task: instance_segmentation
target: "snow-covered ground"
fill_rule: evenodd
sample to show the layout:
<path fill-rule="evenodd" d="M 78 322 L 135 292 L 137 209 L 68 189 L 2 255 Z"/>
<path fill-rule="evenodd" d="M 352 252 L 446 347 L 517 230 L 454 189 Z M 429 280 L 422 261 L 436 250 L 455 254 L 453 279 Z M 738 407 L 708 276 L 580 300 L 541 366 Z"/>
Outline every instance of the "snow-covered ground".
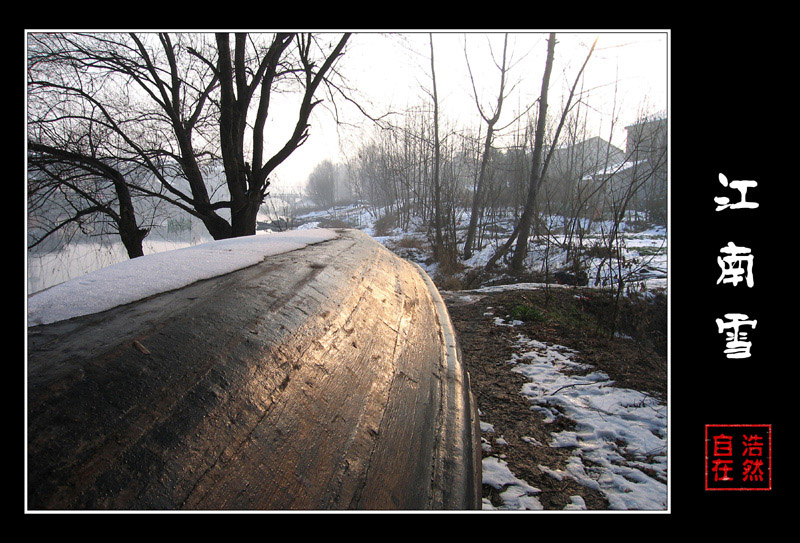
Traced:
<path fill-rule="evenodd" d="M 604 372 L 592 371 L 579 375 L 566 375 L 565 370 L 592 369 L 573 360 L 577 352 L 562 346 L 542 343 L 519 333 L 515 346 L 515 353 L 509 362 L 509 370 L 523 375 L 529 380 L 519 392 L 529 400 L 532 410 L 543 413 L 546 422 L 552 421 L 560 414 L 576 422 L 578 427 L 573 431 L 553 432 L 549 443 L 537 443 L 532 437 L 522 438 L 532 447 L 573 447 L 571 456 L 564 470 L 554 470 L 544 466 L 538 466 L 546 474 L 559 480 L 572 479 L 583 485 L 602 492 L 613 510 L 666 510 L 668 497 L 667 480 L 667 408 L 656 399 L 634 390 L 618 388 Z M 494 455 L 483 459 L 483 482 L 501 490 L 502 506 L 495 508 L 485 499 L 483 505 L 484 510 L 538 510 L 543 508 L 537 497 L 539 490 L 514 475 L 502 458 Z M 500 438 L 489 420 L 481 423 L 487 449 L 491 452 L 491 443 Z M 574 496 L 567 510 L 586 509 L 579 496 Z M 495 317 L 495 326 L 515 326 L 517 322 Z"/>
<path fill-rule="evenodd" d="M 83 315 L 96 313 L 190 284 L 200 280 L 211 278 L 259 263 L 268 256 L 287 252 L 336 237 L 336 232 L 326 229 L 307 229 L 278 233 L 264 234 L 204 243 L 188 247 L 147 255 L 113 264 L 58 284 L 29 296 L 27 300 L 28 326 L 51 323 Z"/>
<path fill-rule="evenodd" d="M 666 227 L 654 226 L 644 230 L 635 230 L 623 222 L 620 226 L 620 235 L 611 249 L 619 252 L 618 257 L 607 259 L 600 257 L 584 256 L 582 262 L 590 282 L 589 286 L 612 287 L 621 274 L 629 286 L 636 285 L 643 290 L 665 289 L 667 285 L 668 269 L 668 239 Z M 361 207 L 352 206 L 338 210 L 338 216 L 364 231 L 381 243 L 391 248 L 396 246 L 403 240 L 413 239 L 423 244 L 427 242 L 426 226 L 412 218 L 408 232 L 396 227 L 384 235 L 377 235 L 374 227 L 375 219 Z M 532 271 L 556 270 L 570 267 L 564 247 L 570 244 L 566 235 L 554 233 L 547 239 L 530 239 L 531 249 L 528 254 L 525 266 Z M 597 221 L 590 223 L 585 220 L 582 224 L 586 231 L 581 245 L 585 248 L 599 247 L 601 254 L 608 244 L 607 233 L 613 228 L 610 221 Z M 466 270 L 484 266 L 506 240 L 500 233 L 498 238 L 490 240 L 481 248 L 476 250 L 471 258 L 460 262 Z M 563 229 L 563 217 L 555 216 L 548 220 L 555 233 Z M 430 264 L 421 259 L 418 263 L 432 276 L 437 272 L 436 264 Z M 498 230 L 510 233 L 514 226 L 510 219 L 496 226 Z M 321 220 L 325 212 L 317 212 L 312 216 L 298 217 L 299 220 Z M 464 229 L 469 221 L 469 214 L 465 212 L 460 221 Z M 409 250 L 401 256 L 413 259 L 415 251 Z M 421 257 L 430 256 L 417 251 Z M 462 239 L 465 233 L 459 232 Z"/>

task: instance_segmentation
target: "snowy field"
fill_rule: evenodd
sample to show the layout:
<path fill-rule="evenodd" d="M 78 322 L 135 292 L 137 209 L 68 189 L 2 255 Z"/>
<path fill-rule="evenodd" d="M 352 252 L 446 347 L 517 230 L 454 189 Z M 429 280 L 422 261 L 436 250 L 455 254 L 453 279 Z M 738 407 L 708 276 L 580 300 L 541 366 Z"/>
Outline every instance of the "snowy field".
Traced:
<path fill-rule="evenodd" d="M 620 236 L 611 249 L 618 252 L 618 257 L 610 259 L 594 256 L 583 256 L 582 263 L 590 282 L 589 286 L 600 287 L 613 287 L 621 275 L 627 285 L 635 285 L 643 290 L 665 289 L 667 285 L 668 269 L 668 240 L 667 229 L 662 226 L 652 227 L 642 230 L 633 229 L 624 222 L 620 224 Z M 526 259 L 525 267 L 532 271 L 556 270 L 570 267 L 564 247 L 570 245 L 570 239 L 558 231 L 563 230 L 562 217 L 551 217 L 548 221 L 555 232 L 546 239 L 530 238 L 531 248 Z M 427 240 L 426 227 L 413 219 L 409 231 L 396 228 L 382 236 L 377 235 L 374 229 L 374 219 L 361 209 L 354 208 L 339 211 L 341 217 L 352 219 L 363 230 L 381 243 L 391 248 L 396 247 L 404 240 L 415 240 L 423 245 Z M 609 221 L 581 222 L 586 231 L 582 243 L 584 248 L 605 247 L 608 243 L 606 235 L 612 229 Z M 466 269 L 483 267 L 507 239 L 500 233 L 498 237 L 487 241 L 483 248 L 477 249 L 470 259 L 461 261 Z M 423 261 L 428 255 L 418 250 L 408 250 L 400 255 L 413 260 L 418 255 L 418 263 L 432 276 L 436 274 L 437 266 Z M 499 231 L 508 235 L 515 226 L 508 220 L 496 225 Z M 465 226 L 469 221 L 469 215 L 465 212 L 460 223 Z M 459 236 L 463 238 L 465 231 L 459 231 Z"/>
<path fill-rule="evenodd" d="M 572 479 L 582 485 L 602 492 L 608 500 L 612 510 L 636 510 L 659 511 L 667 509 L 667 408 L 657 400 L 637 391 L 616 387 L 606 374 L 598 371 L 577 375 L 567 375 L 564 370 L 591 369 L 574 361 L 575 351 L 562 346 L 542 343 L 519 334 L 515 346 L 515 353 L 508 363 L 511 371 L 520 373 L 529 380 L 519 392 L 528 399 L 532 410 L 542 413 L 546 422 L 552 422 L 560 414 L 576 422 L 577 430 L 552 433 L 550 443 L 538 443 L 532 438 L 522 438 L 532 446 L 572 447 L 572 454 L 565 470 L 557 471 L 540 465 L 541 470 L 557 480 Z M 542 506 L 537 498 L 538 490 L 514 475 L 500 456 L 489 456 L 483 460 L 483 482 L 501 491 L 503 506 L 495 507 L 485 499 L 483 503 L 483 510 L 541 510 Z M 490 420 L 481 422 L 485 446 L 491 452 L 491 442 L 503 437 L 496 435 Z M 586 507 L 580 496 L 574 496 L 567 510 L 582 510 Z M 495 326 L 515 326 L 518 322 L 495 317 Z M 475 293 L 486 292 L 479 288 Z"/>

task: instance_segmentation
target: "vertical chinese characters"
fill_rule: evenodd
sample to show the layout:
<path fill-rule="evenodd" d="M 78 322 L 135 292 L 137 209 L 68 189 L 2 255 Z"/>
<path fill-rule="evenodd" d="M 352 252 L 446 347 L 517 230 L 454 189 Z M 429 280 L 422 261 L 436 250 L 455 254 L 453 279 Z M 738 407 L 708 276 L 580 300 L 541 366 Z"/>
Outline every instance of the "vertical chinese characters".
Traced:
<path fill-rule="evenodd" d="M 747 320 L 748 316 L 744 314 L 733 313 L 725 314 L 726 321 L 720 319 L 716 319 L 719 333 L 723 333 L 726 330 L 730 330 L 727 334 L 726 338 L 727 340 L 725 353 L 728 358 L 745 358 L 750 357 L 750 352 L 751 344 L 747 339 L 747 333 L 739 329 L 743 326 L 756 327 L 757 320 Z"/>
<path fill-rule="evenodd" d="M 753 271 L 754 257 L 750 248 L 737 246 L 731 241 L 726 246 L 720 249 L 721 256 L 716 257 L 721 273 L 716 284 L 729 284 L 735 287 L 741 283 L 752 289 L 754 285 L 754 276 Z M 716 322 L 719 334 L 727 332 L 726 337 L 727 341 L 724 353 L 730 359 L 751 357 L 751 342 L 747 341 L 747 333 L 740 328 L 744 326 L 755 328 L 758 321 L 749 319 L 747 315 L 740 313 L 729 313 L 724 316 L 726 320 L 718 318 Z M 758 208 L 758 203 L 747 201 L 746 197 L 748 189 L 757 187 L 757 182 L 752 180 L 735 180 L 729 182 L 726 176 L 720 173 L 719 178 L 720 183 L 725 187 L 738 190 L 740 199 L 733 204 L 727 196 L 715 197 L 714 200 L 717 205 L 716 211 Z"/>
<path fill-rule="evenodd" d="M 719 180 L 722 185 L 734 189 L 739 190 L 741 201 L 731 204 L 729 197 L 715 197 L 714 200 L 718 205 L 715 211 L 720 211 L 728 208 L 735 209 L 754 209 L 758 207 L 758 203 L 746 201 L 746 193 L 748 188 L 753 188 L 757 186 L 757 182 L 752 180 L 736 180 L 729 183 L 726 176 L 720 173 Z"/>
<path fill-rule="evenodd" d="M 714 459 L 712 463 L 712 470 L 714 474 L 714 482 L 727 481 L 733 481 L 733 478 L 728 475 L 733 469 L 733 459 L 732 443 L 732 436 L 722 434 L 713 436 L 714 447 L 713 450 Z"/>
<path fill-rule="evenodd" d="M 744 490 L 772 490 L 771 434 L 772 424 L 705 424 L 705 431 L 705 482 L 705 490 L 739 491 Z M 740 293 L 754 287 L 754 255 L 751 248 L 742 246 L 731 240 L 718 251 L 717 262 L 721 272 L 716 282 L 720 289 L 737 289 Z M 716 319 L 717 332 L 724 335 L 726 343 L 723 353 L 727 359 L 750 359 L 752 345 L 749 336 L 758 324 L 757 320 L 740 311 L 731 311 Z M 737 219 L 739 214 L 758 208 L 759 204 L 748 200 L 748 191 L 759 185 L 755 180 L 734 180 L 729 182 L 725 175 L 719 173 L 719 181 L 723 187 L 738 192 L 738 197 L 717 196 L 713 199 L 717 205 L 716 212 L 733 213 Z"/>
<path fill-rule="evenodd" d="M 764 480 L 764 475 L 763 468 L 764 464 L 761 458 L 763 454 L 763 440 L 761 436 L 753 434 L 749 436 L 743 434 L 743 443 L 744 449 L 743 456 L 750 457 L 743 461 L 743 481 L 756 481 L 760 482 Z"/>

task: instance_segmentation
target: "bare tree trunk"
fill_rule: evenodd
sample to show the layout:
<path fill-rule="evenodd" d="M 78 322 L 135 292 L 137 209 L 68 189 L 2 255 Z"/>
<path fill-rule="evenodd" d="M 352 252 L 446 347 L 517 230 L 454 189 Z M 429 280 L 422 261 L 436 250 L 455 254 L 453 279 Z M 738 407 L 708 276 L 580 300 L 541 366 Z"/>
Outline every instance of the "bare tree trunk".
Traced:
<path fill-rule="evenodd" d="M 212 91 L 218 85 L 218 77 L 215 73 L 207 83 L 202 93 L 198 96 L 195 111 L 188 119 L 181 114 L 181 102 L 186 101 L 185 88 L 195 82 L 184 81 L 179 71 L 179 63 L 176 53 L 176 45 L 167 33 L 159 33 L 158 40 L 168 61 L 168 71 L 161 73 L 157 68 L 152 55 L 139 35 L 131 33 L 130 37 L 138 49 L 141 60 L 149 73 L 151 80 L 158 90 L 161 106 L 165 113 L 181 154 L 176 157 L 185 175 L 191 189 L 191 200 L 181 195 L 180 199 L 191 206 L 194 215 L 200 219 L 213 238 L 218 239 L 230 237 L 231 233 L 230 223 L 218 215 L 211 201 L 193 142 L 196 125 Z M 164 186 L 170 188 L 171 184 L 152 164 L 151 168 Z M 140 86 L 146 89 L 146 82 L 141 82 Z M 192 47 L 192 54 L 199 55 Z M 168 74 L 170 83 L 165 80 Z M 139 151 L 140 155 L 146 154 Z"/>
<path fill-rule="evenodd" d="M 82 208 L 75 208 L 73 214 L 61 221 L 31 246 L 35 246 L 69 222 L 79 222 L 83 217 L 98 214 L 104 215 L 112 221 L 130 259 L 143 256 L 142 242 L 150 230 L 139 227 L 130 190 L 124 174 L 115 168 L 94 157 L 33 142 L 29 142 L 29 149 L 33 154 L 29 159 L 32 166 L 47 174 L 47 163 L 56 160 L 63 164 L 69 163 L 84 174 L 76 176 L 79 180 L 82 176 L 97 177 L 107 180 L 113 188 L 117 203 L 116 207 L 102 200 L 101 191 L 94 192 L 84 189 L 77 184 L 61 179 L 57 182 L 67 187 L 73 192 L 80 195 L 85 204 Z"/>
<path fill-rule="evenodd" d="M 504 98 L 506 70 L 507 33 L 504 40 L 503 58 L 501 68 L 500 86 L 496 110 L 491 118 L 487 117 L 483 112 L 478 101 L 477 92 L 475 92 L 476 103 L 480 114 L 487 124 L 487 131 L 484 144 L 478 180 L 473 198 L 470 219 L 466 236 L 463 256 L 465 260 L 472 257 L 477 229 L 478 220 L 483 208 L 484 189 L 486 170 L 491 151 L 495 126 L 500 116 Z"/>
<path fill-rule="evenodd" d="M 277 66 L 282 54 L 292 40 L 292 35 L 279 34 L 275 38 L 253 73 L 251 81 L 246 80 L 250 70 L 246 63 L 245 55 L 247 34 L 235 34 L 234 54 L 232 59 L 227 34 L 217 34 L 217 40 L 219 53 L 218 66 L 220 77 L 220 129 L 222 153 L 227 182 L 231 199 L 231 236 L 251 235 L 255 233 L 256 217 L 269 185 L 268 175 L 296 149 L 304 143 L 308 136 L 308 120 L 314 105 L 313 96 L 336 58 L 341 54 L 349 34 L 344 35 L 319 69 L 314 73 L 315 64 L 310 60 L 311 36 L 297 38 L 305 81 L 305 91 L 294 132 L 282 149 L 267 161 L 263 162 L 263 132 L 269 109 L 272 82 L 277 72 Z M 261 92 L 254 123 L 252 164 L 244 159 L 244 138 L 247 114 L 254 94 L 260 88 Z"/>
<path fill-rule="evenodd" d="M 434 49 L 433 45 L 432 34 L 430 34 L 431 70 L 433 90 L 434 122 L 434 153 L 433 174 L 434 192 L 433 196 L 434 202 L 434 239 L 435 243 L 434 250 L 434 257 L 438 262 L 443 256 L 442 218 L 441 207 L 440 161 L 439 117 L 438 108 L 438 98 L 436 82 L 434 59 Z"/>
<path fill-rule="evenodd" d="M 513 272 L 522 270 L 527 250 L 527 245 L 536 204 L 536 200 L 541 181 L 542 170 L 541 165 L 546 124 L 548 87 L 551 74 L 556 40 L 555 33 L 551 33 L 548 42 L 548 49 L 539 102 L 539 110 L 535 135 L 528 193 L 525 207 L 519 222 L 516 247 L 512 259 L 510 267 Z"/>
<path fill-rule="evenodd" d="M 541 172 L 537 172 L 536 163 L 532 167 L 529 188 L 534 188 L 533 193 L 529 190 L 523 215 L 517 223 L 513 232 L 503 246 L 495 252 L 484 267 L 482 274 L 492 269 L 496 262 L 508 253 L 515 241 L 518 241 L 518 248 L 527 251 L 527 236 L 529 236 L 540 181 L 544 176 L 558 140 L 559 135 L 564 123 L 579 80 L 596 44 L 596 39 L 575 80 L 554 136 L 550 150 L 541 168 Z M 527 225 L 527 232 L 524 244 L 519 245 L 519 240 L 524 225 Z M 548 70 L 552 68 L 552 57 L 548 56 L 548 64 L 545 69 L 545 77 L 549 78 Z M 554 47 L 555 39 L 555 34 L 551 33 L 548 48 Z M 520 254 L 519 263 L 520 267 L 515 269 L 520 270 L 526 254 Z M 546 105 L 546 86 L 543 79 L 543 96 Z M 540 123 L 542 119 L 541 106 L 540 108 Z M 540 133 L 537 129 L 537 138 Z"/>
<path fill-rule="evenodd" d="M 579 81 L 586 66 L 594 50 L 597 40 L 593 43 L 585 60 L 575 79 L 554 135 L 548 155 L 540 169 L 541 156 L 543 147 L 543 133 L 545 126 L 545 115 L 547 107 L 547 85 L 549 81 L 555 43 L 555 34 L 551 32 L 548 44 L 548 58 L 543 79 L 542 92 L 540 99 L 540 109 L 535 140 L 529 190 L 526 206 L 517 231 L 517 243 L 510 267 L 512 271 L 518 272 L 522 270 L 527 250 L 528 239 L 533 221 L 539 189 L 558 141 L 559 135 L 566 119 Z"/>

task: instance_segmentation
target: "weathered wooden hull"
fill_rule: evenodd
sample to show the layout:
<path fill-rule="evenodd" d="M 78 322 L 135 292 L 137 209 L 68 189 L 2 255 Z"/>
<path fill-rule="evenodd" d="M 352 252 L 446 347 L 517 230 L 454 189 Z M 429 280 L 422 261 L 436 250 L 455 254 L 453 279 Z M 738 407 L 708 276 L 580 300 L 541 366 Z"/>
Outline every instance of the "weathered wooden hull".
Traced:
<path fill-rule="evenodd" d="M 103 313 L 28 329 L 28 509 L 370 510 L 474 509 L 480 507 L 480 450 L 477 414 L 446 309 L 427 275 L 415 265 L 399 258 L 359 231 L 342 230 L 338 239 L 266 259 L 264 263 Z"/>

